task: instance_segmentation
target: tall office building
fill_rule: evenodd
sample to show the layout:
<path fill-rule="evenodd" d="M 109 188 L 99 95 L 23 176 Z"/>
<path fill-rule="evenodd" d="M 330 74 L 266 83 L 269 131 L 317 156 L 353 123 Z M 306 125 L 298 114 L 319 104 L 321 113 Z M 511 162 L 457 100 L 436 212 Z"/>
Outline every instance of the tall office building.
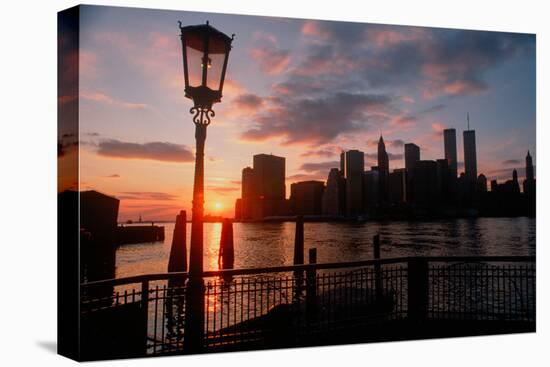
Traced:
<path fill-rule="evenodd" d="M 416 144 L 412 143 L 408 143 L 404 145 L 405 168 L 407 172 L 407 188 L 406 186 L 407 193 L 406 198 L 407 196 L 407 202 L 411 202 L 412 194 L 413 176 L 415 164 L 420 160 L 420 148 Z"/>
<path fill-rule="evenodd" d="M 407 196 L 406 194 L 407 190 L 407 176 L 406 169 L 400 168 L 402 169 L 394 169 L 392 173 L 389 174 L 389 189 L 388 196 L 390 204 L 401 204 L 406 202 Z"/>
<path fill-rule="evenodd" d="M 536 183 L 532 159 L 529 150 L 526 157 L 526 165 L 525 169 L 526 173 L 526 177 L 523 183 L 523 191 L 526 198 L 527 208 L 527 212 L 529 216 L 535 215 L 536 209 Z"/>
<path fill-rule="evenodd" d="M 451 197 L 451 182 L 452 174 L 447 159 L 436 159 L 437 169 L 437 193 L 442 203 L 446 203 L 450 201 Z"/>
<path fill-rule="evenodd" d="M 257 196 L 254 189 L 255 187 L 254 171 L 252 167 L 247 167 L 242 170 L 241 189 L 240 217 L 241 220 L 252 220 L 254 211 L 253 206 L 257 201 Z"/>
<path fill-rule="evenodd" d="M 255 176 L 258 181 L 258 193 L 265 198 L 280 199 L 284 199 L 286 195 L 285 180 L 285 158 L 276 156 L 269 154 L 259 154 L 253 156 L 253 165 Z"/>
<path fill-rule="evenodd" d="M 346 181 L 346 211 L 348 216 L 356 216 L 362 214 L 363 210 L 363 183 L 364 161 L 364 153 L 357 150 L 350 150 L 345 152 L 343 157 L 344 169 L 344 174 Z"/>
<path fill-rule="evenodd" d="M 445 159 L 447 160 L 449 169 L 450 170 L 451 178 L 457 178 L 457 158 L 456 135 L 456 130 L 453 128 L 443 129 L 444 141 L 444 151 Z"/>
<path fill-rule="evenodd" d="M 477 181 L 477 166 L 476 145 L 475 130 L 470 130 L 469 125 L 469 113 L 468 116 L 468 130 L 463 131 L 464 154 L 464 158 L 465 176 L 468 181 L 473 182 Z"/>
<path fill-rule="evenodd" d="M 413 203 L 418 207 L 432 207 L 437 204 L 438 196 L 437 183 L 438 185 L 438 166 L 436 162 L 431 160 L 421 160 L 416 163 L 413 174 L 414 175 L 413 198 Z"/>
<path fill-rule="evenodd" d="M 512 184 L 514 193 L 520 193 L 520 186 L 519 184 L 517 170 L 515 169 L 513 169 L 513 175 Z"/>
<path fill-rule="evenodd" d="M 404 145 L 405 170 L 406 169 L 409 174 L 412 174 L 414 167 L 415 163 L 420 160 L 420 149 L 416 144 L 412 143 L 408 143 Z"/>
<path fill-rule="evenodd" d="M 320 181 L 301 181 L 303 182 L 292 183 L 291 187 L 290 204 L 294 215 L 322 215 L 322 200 L 325 187 L 324 182 Z"/>
<path fill-rule="evenodd" d="M 380 198 L 382 203 L 388 202 L 389 182 L 389 160 L 388 155 L 386 151 L 385 144 L 381 134 L 378 144 L 378 149 L 377 156 L 378 160 L 379 182 L 379 190 Z"/>
<path fill-rule="evenodd" d="M 379 203 L 379 174 L 378 170 L 364 171 L 363 178 L 364 207 L 364 211 L 368 212 L 375 209 Z"/>
<path fill-rule="evenodd" d="M 532 160 L 532 158 L 529 151 L 528 152 L 525 160 L 526 162 L 526 180 L 533 180 L 535 179 L 534 172 L 534 168 Z"/>
<path fill-rule="evenodd" d="M 323 195 L 322 204 L 322 210 L 323 214 L 333 216 L 345 215 L 344 207 L 345 209 L 345 180 L 340 170 L 336 168 L 332 168 L 329 173 L 326 185 Z"/>
<path fill-rule="evenodd" d="M 260 220 L 267 216 L 283 215 L 286 214 L 286 203 L 285 198 L 286 194 L 285 183 L 285 158 L 272 155 L 262 154 L 258 154 L 253 157 L 253 168 L 248 167 L 243 170 L 242 177 L 242 191 L 241 216 L 243 220 Z"/>

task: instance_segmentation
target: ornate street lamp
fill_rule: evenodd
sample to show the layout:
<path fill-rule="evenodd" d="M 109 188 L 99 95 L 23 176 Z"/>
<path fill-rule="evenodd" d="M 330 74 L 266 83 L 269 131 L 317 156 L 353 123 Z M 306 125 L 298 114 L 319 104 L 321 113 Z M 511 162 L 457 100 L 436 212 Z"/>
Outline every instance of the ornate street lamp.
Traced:
<path fill-rule="evenodd" d="M 234 36 L 230 37 L 210 26 L 208 20 L 206 24 L 182 27 L 182 22 L 178 22 L 181 34 L 185 88 L 185 96 L 193 100 L 194 106 L 190 109 L 195 127 L 196 150 L 192 213 L 192 222 L 190 252 L 189 279 L 187 285 L 185 337 L 186 349 L 192 352 L 200 351 L 203 342 L 204 324 L 204 282 L 202 277 L 203 269 L 203 223 L 204 201 L 204 148 L 207 128 L 215 114 L 212 108 L 213 104 L 221 102 L 223 86 L 227 67 L 229 53 Z"/>

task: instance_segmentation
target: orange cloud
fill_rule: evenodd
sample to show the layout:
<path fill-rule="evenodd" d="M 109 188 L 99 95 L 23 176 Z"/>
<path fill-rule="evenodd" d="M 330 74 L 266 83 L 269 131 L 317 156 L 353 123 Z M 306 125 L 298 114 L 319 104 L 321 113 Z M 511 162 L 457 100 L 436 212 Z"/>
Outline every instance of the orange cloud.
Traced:
<path fill-rule="evenodd" d="M 148 105 L 143 103 L 136 103 L 119 100 L 100 92 L 85 91 L 80 93 L 80 97 L 87 100 L 117 106 L 130 109 L 147 109 L 152 108 Z"/>

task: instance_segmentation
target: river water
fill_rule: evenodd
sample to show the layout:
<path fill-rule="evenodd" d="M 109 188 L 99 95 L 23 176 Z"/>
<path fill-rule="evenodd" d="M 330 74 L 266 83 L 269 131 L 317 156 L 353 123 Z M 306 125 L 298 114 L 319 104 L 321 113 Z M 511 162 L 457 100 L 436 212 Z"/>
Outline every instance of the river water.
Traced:
<path fill-rule="evenodd" d="M 304 238 L 306 255 L 309 248 L 317 248 L 317 262 L 339 262 L 371 259 L 373 251 L 372 242 L 373 235 L 380 234 L 381 242 L 381 254 L 382 258 L 418 255 L 422 256 L 497 255 L 535 255 L 535 218 L 489 218 L 461 219 L 421 222 L 394 221 L 390 222 L 344 223 L 304 223 Z M 292 265 L 295 223 L 237 223 L 233 224 L 235 249 L 235 268 L 262 267 L 284 265 Z M 165 240 L 160 242 L 125 245 L 118 247 L 116 254 L 116 278 L 142 274 L 166 272 L 171 246 L 174 223 L 165 223 Z M 221 223 L 204 223 L 204 270 L 217 270 Z M 187 248 L 189 252 L 191 224 L 187 224 Z"/>

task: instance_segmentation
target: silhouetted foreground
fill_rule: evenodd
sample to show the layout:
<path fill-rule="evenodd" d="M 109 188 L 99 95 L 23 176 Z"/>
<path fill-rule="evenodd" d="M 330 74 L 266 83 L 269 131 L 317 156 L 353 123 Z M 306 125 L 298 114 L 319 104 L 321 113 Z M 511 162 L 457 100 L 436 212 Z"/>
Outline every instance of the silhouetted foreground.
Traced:
<path fill-rule="evenodd" d="M 535 331 L 535 257 L 496 257 L 416 257 L 360 261 L 347 263 L 312 264 L 256 269 L 241 269 L 204 272 L 205 290 L 204 334 L 198 350 L 189 350 L 185 338 L 185 296 L 187 272 L 154 274 L 82 284 L 83 294 L 102 294 L 89 289 L 115 289 L 111 297 L 83 297 L 81 306 L 82 358 L 86 360 L 96 359 L 257 349 L 377 341 L 413 339 Z M 168 287 L 169 280 L 179 279 L 171 284 L 185 284 L 180 287 Z"/>

